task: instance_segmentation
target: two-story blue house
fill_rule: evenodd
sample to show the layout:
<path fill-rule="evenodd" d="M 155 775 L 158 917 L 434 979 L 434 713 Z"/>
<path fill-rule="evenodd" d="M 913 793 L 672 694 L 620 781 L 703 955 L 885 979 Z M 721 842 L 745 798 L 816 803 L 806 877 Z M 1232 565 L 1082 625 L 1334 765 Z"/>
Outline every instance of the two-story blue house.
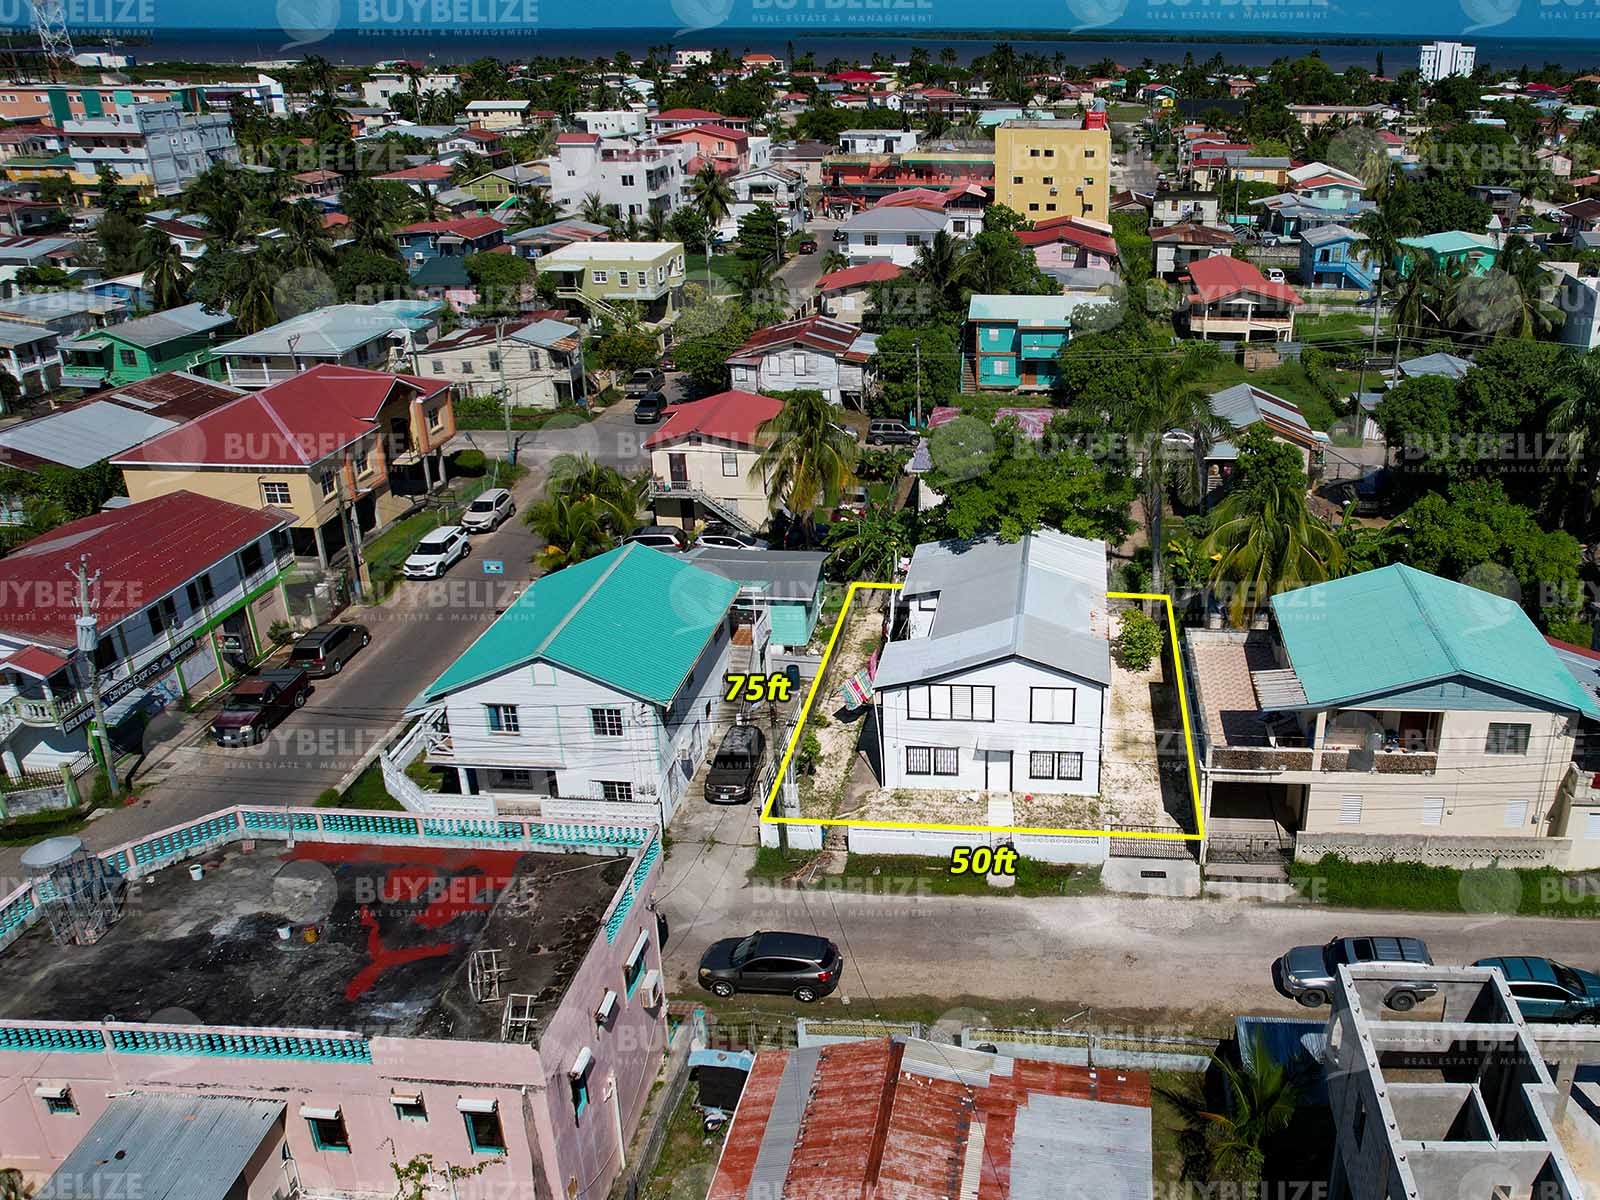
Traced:
<path fill-rule="evenodd" d="M 1110 298 L 1091 293 L 1053 296 L 972 295 L 963 339 L 962 390 L 972 392 L 982 388 L 1039 391 L 1051 389 L 1058 376 L 1057 354 L 1070 340 L 1075 311 L 1084 306 L 1110 304 Z"/>
<path fill-rule="evenodd" d="M 491 250 L 504 243 L 507 226 L 491 217 L 469 217 L 463 218 L 418 222 L 396 231 L 396 240 L 405 259 L 412 268 L 438 257 L 462 257 Z"/>
<path fill-rule="evenodd" d="M 1300 280 L 1305 287 L 1370 290 L 1376 285 L 1363 234 L 1339 224 L 1330 224 L 1303 230 L 1300 240 Z"/>

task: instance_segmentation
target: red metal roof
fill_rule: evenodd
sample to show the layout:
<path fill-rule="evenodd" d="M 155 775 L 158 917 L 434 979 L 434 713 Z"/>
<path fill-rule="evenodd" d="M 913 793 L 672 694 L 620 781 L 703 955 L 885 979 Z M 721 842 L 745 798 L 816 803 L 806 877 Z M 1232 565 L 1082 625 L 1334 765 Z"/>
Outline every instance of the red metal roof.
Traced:
<path fill-rule="evenodd" d="M 816 286 L 819 293 L 824 294 L 897 278 L 903 273 L 903 268 L 886 260 L 877 260 L 861 265 L 842 269 L 823 276 L 817 282 Z"/>
<path fill-rule="evenodd" d="M 565 132 L 557 135 L 555 145 L 595 145 L 601 140 L 597 134 L 580 132 Z"/>
<path fill-rule="evenodd" d="M 1290 285 L 1269 282 L 1253 264 L 1223 254 L 1191 261 L 1187 270 L 1195 296 L 1208 303 L 1224 300 L 1241 292 L 1248 292 L 1298 305 L 1303 301 Z"/>
<path fill-rule="evenodd" d="M 729 390 L 695 401 L 668 406 L 663 425 L 646 440 L 645 447 L 651 449 L 679 443 L 692 436 L 744 446 L 756 446 L 759 425 L 781 412 L 782 400 L 739 390 Z"/>
<path fill-rule="evenodd" d="M 294 377 L 237 400 L 131 450 L 113 460 L 117 465 L 246 466 L 300 468 L 316 462 L 375 431 L 378 412 L 397 386 L 413 397 L 429 397 L 448 388 L 448 382 L 320 363 Z"/>
<path fill-rule="evenodd" d="M 400 234 L 422 233 L 451 234 L 470 239 L 480 238 L 509 227 L 492 217 L 479 216 L 453 219 L 416 222 L 396 231 Z"/>
<path fill-rule="evenodd" d="M 75 621 L 78 611 L 74 588 L 60 586 L 67 569 L 87 554 L 90 571 L 101 573 L 93 598 L 102 630 L 154 603 L 271 530 L 288 526 L 293 517 L 277 510 L 258 510 L 181 490 L 160 497 L 101 512 L 64 525 L 26 543 L 0 561 L 0 630 L 70 650 L 75 644 Z"/>
<path fill-rule="evenodd" d="M 380 181 L 397 181 L 442 182 L 448 180 L 452 172 L 452 166 L 441 164 L 425 164 L 373 177 Z"/>
<path fill-rule="evenodd" d="M 738 362 L 761 357 L 766 353 L 790 344 L 800 344 L 827 354 L 842 357 L 860 335 L 860 331 L 854 326 L 822 316 L 812 316 L 807 318 L 786 322 L 755 331 L 743 346 L 730 356 L 728 362 Z"/>
<path fill-rule="evenodd" d="M 924 187 L 914 187 L 884 195 L 874 204 L 875 208 L 911 206 L 939 210 L 943 210 L 953 197 L 947 192 Z"/>
<path fill-rule="evenodd" d="M 749 135 L 727 126 L 714 123 L 702 123 L 692 126 L 678 129 L 658 135 L 657 141 L 671 141 L 697 133 L 738 143 L 747 142 Z"/>
<path fill-rule="evenodd" d="M 1084 247 L 1109 258 L 1116 258 L 1118 250 L 1114 237 L 1075 223 L 1071 218 L 1038 224 L 1033 231 L 1017 231 L 1017 236 L 1025 246 L 1033 247 L 1058 242 L 1064 242 Z"/>
<path fill-rule="evenodd" d="M 718 113 L 696 108 L 675 108 L 655 114 L 649 118 L 652 122 L 668 122 L 691 121 L 698 123 L 707 122 L 725 124 L 732 122 L 739 124 L 747 124 L 748 120 L 744 118 L 728 117 Z"/>
<path fill-rule="evenodd" d="M 14 670 L 34 678 L 45 679 L 70 663 L 70 656 L 53 653 L 38 646 L 27 646 L 0 661 L 0 668 Z"/>
<path fill-rule="evenodd" d="M 983 1083 L 963 1083 L 927 1069 L 930 1044 L 883 1038 L 824 1047 L 809 1080 L 796 1081 L 806 1091 L 800 1097 L 779 1096 L 779 1086 L 794 1051 L 762 1051 L 756 1056 L 706 1200 L 745 1200 L 777 1100 L 804 1104 L 786 1175 L 779 1188 L 784 1200 L 836 1200 L 840 1197 L 880 1197 L 889 1200 L 948 1200 L 961 1192 L 961 1177 L 975 1120 L 984 1122 L 978 1200 L 1008 1200 L 1017 1115 L 1037 1096 L 1061 1097 L 1148 1109 L 1151 1085 L 1146 1074 L 1019 1059 L 1010 1060 L 1011 1074 L 991 1073 Z M 1027 1147 L 1034 1162 L 1056 1151 L 1065 1170 L 1071 1172 L 1074 1130 L 1063 1126 L 1056 1134 L 1057 1145 Z"/>
<path fill-rule="evenodd" d="M 1231 231 L 1221 227 L 1191 222 L 1183 222 L 1150 231 L 1149 236 L 1153 242 L 1192 245 L 1233 245 L 1237 239 Z"/>

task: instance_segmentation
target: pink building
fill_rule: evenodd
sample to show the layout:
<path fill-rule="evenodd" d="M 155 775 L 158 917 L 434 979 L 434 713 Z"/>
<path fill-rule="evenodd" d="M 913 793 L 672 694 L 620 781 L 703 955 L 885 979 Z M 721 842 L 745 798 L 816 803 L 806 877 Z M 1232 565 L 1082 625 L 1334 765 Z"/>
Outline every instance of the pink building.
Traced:
<path fill-rule="evenodd" d="M 47 1197 L 115 1196 L 117 1186 L 194 1200 L 395 1193 L 395 1166 L 429 1154 L 435 1170 L 464 1167 L 484 1193 L 603 1199 L 616 1178 L 660 1064 L 666 1035 L 660 951 L 650 900 L 661 850 L 655 827 L 240 806 L 96 857 L 71 857 L 0 902 L 0 961 L 8 981 L 0 1001 L 0 1168 L 16 1168 Z M 84 911 L 116 915 L 102 931 Z M 66 894 L 105 903 L 64 907 Z"/>
<path fill-rule="evenodd" d="M 692 147 L 692 157 L 716 163 L 720 171 L 743 171 L 749 167 L 749 136 L 744 132 L 719 124 L 703 124 L 678 129 L 657 135 L 657 143 L 669 145 L 687 145 Z"/>

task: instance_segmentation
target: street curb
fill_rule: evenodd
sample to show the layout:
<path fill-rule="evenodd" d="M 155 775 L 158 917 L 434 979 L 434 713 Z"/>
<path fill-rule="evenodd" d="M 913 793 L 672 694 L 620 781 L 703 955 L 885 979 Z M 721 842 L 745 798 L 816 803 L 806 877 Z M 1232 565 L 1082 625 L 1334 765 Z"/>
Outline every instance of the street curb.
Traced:
<path fill-rule="evenodd" d="M 376 761 L 379 755 L 414 718 L 410 717 L 402 717 L 368 750 L 364 752 L 353 767 L 331 786 L 341 797 L 368 768 Z"/>

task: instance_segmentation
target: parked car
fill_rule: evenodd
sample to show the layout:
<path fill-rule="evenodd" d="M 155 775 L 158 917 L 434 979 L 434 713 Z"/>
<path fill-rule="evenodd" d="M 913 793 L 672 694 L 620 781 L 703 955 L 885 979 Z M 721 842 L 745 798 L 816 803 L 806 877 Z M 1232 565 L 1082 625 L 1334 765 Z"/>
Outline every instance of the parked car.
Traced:
<path fill-rule="evenodd" d="M 838 987 L 844 966 L 842 955 L 832 942 L 818 936 L 795 933 L 758 931 L 744 938 L 726 938 L 713 943 L 702 956 L 697 976 L 701 987 L 724 999 L 740 992 L 787 994 L 806 1004 L 832 992 Z"/>
<path fill-rule="evenodd" d="M 693 544 L 697 547 L 710 547 L 720 549 L 745 550 L 768 550 L 767 542 L 736 529 L 731 525 L 720 523 L 710 523 L 696 538 Z"/>
<path fill-rule="evenodd" d="M 813 238 L 807 238 L 800 241 L 798 249 L 799 253 L 805 255 L 814 254 L 818 252 L 818 242 Z"/>
<path fill-rule="evenodd" d="M 624 395 L 629 398 L 641 397 L 650 392 L 661 392 L 666 382 L 664 374 L 659 368 L 641 368 L 634 371 L 624 386 Z"/>
<path fill-rule="evenodd" d="M 310 676 L 302 666 L 261 672 L 241 680 L 225 697 L 222 708 L 211 724 L 211 733 L 219 746 L 250 745 L 258 743 L 289 713 L 305 704 L 310 688 Z"/>
<path fill-rule="evenodd" d="M 634 412 L 634 423 L 639 424 L 653 424 L 660 421 L 667 406 L 665 398 L 660 391 L 652 391 L 644 394 L 637 401 Z"/>
<path fill-rule="evenodd" d="M 469 533 L 495 530 L 515 512 L 515 504 L 510 492 L 504 488 L 492 488 L 482 493 L 470 503 L 461 518 L 461 526 Z"/>
<path fill-rule="evenodd" d="M 870 445 L 909 445 L 916 443 L 917 435 L 902 421 L 887 419 L 870 420 L 866 441 Z"/>
<path fill-rule="evenodd" d="M 621 545 L 640 544 L 668 552 L 682 552 L 687 548 L 688 540 L 684 532 L 676 527 L 659 525 L 651 525 L 638 528 L 621 540 Z"/>
<path fill-rule="evenodd" d="M 1480 958 L 1474 966 L 1500 968 L 1523 1016 L 1527 1021 L 1572 1023 L 1600 1021 L 1600 975 L 1546 958 L 1526 956 Z"/>
<path fill-rule="evenodd" d="M 1424 942 L 1414 937 L 1343 937 L 1334 939 L 1323 946 L 1298 946 L 1289 951 L 1274 964 L 1285 991 L 1305 1007 L 1318 1007 L 1329 1002 L 1336 980 L 1338 966 L 1374 962 L 1400 962 L 1432 967 L 1433 961 Z M 1396 980 L 1383 1002 L 1394 1011 L 1406 1012 L 1437 992 L 1437 984 L 1420 978 L 1415 980 Z"/>
<path fill-rule="evenodd" d="M 469 555 L 470 545 L 466 530 L 456 524 L 437 527 L 423 538 L 403 564 L 402 571 L 405 577 L 419 579 L 438 578 L 451 566 Z"/>
<path fill-rule="evenodd" d="M 314 627 L 297 641 L 290 656 L 290 666 L 303 667 L 311 677 L 320 678 L 340 673 L 347 661 L 371 642 L 370 632 L 364 625 L 353 623 L 327 623 Z"/>
<path fill-rule="evenodd" d="M 1266 272 L 1266 277 L 1269 282 L 1280 284 L 1284 283 L 1286 279 L 1284 270 L 1280 268 L 1269 268 Z"/>
<path fill-rule="evenodd" d="M 735 725 L 726 733 L 713 758 L 705 782 L 705 799 L 712 804 L 747 804 L 757 791 L 761 770 L 765 757 L 765 737 L 760 728 L 754 725 Z"/>
<path fill-rule="evenodd" d="M 1526 223 L 1519 223 L 1510 226 L 1508 233 L 1525 236 L 1534 233 L 1534 226 Z"/>

